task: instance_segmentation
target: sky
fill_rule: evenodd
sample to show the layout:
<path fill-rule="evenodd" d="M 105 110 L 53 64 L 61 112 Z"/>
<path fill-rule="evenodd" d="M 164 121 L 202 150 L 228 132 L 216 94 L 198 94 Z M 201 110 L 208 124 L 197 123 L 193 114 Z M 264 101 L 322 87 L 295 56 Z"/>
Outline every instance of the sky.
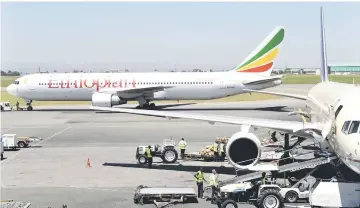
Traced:
<path fill-rule="evenodd" d="M 323 6 L 325 21 L 328 59 L 329 63 L 360 63 L 360 2 L 316 3 L 307 2 L 299 3 L 259 3 L 236 2 L 218 3 L 162 2 L 153 3 L 147 2 L 84 2 L 80 3 L 62 2 L 55 3 L 49 2 L 28 3 L 24 2 L 1 2 L 1 70 L 37 71 L 39 65 L 42 69 L 62 71 L 72 69 L 86 70 L 113 69 L 128 69 L 132 71 L 166 71 L 170 69 L 183 70 L 198 68 L 202 69 L 227 70 L 236 66 L 277 26 L 285 26 L 285 38 L 278 57 L 275 61 L 275 68 L 284 68 L 288 67 L 303 68 L 320 67 L 320 7 Z"/>

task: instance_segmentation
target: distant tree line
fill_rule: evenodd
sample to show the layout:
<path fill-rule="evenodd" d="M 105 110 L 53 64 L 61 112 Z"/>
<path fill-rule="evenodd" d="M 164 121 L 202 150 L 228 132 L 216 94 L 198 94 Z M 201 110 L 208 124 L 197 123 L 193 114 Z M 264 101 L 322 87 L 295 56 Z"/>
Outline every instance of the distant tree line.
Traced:
<path fill-rule="evenodd" d="M 12 71 L 10 70 L 7 72 L 1 70 L 1 76 L 20 76 L 20 73 L 17 71 Z"/>

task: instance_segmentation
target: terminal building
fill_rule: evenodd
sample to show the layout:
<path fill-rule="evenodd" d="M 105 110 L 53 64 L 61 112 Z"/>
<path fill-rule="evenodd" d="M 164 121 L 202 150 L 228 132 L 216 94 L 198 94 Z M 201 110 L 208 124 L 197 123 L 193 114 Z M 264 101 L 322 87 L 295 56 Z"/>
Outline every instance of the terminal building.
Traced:
<path fill-rule="evenodd" d="M 339 75 L 354 74 L 360 75 L 360 63 L 332 63 L 328 65 L 331 74 Z"/>
<path fill-rule="evenodd" d="M 336 75 L 351 75 L 349 74 L 356 75 L 360 75 L 360 63 L 329 63 L 328 66 L 328 73 Z M 288 74 L 303 74 L 316 75 L 320 75 L 321 71 L 320 67 L 316 68 L 294 68 L 278 69 L 274 69 L 278 72 Z"/>

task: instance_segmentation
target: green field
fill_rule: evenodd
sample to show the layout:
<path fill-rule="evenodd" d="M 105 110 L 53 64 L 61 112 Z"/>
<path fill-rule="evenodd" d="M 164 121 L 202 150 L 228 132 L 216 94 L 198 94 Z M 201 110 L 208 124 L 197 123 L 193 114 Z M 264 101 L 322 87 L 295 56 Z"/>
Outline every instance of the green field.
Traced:
<path fill-rule="evenodd" d="M 9 86 L 12 82 L 18 78 L 18 76 L 1 76 L 1 87 L 5 87 Z"/>
<path fill-rule="evenodd" d="M 320 75 L 285 75 L 283 81 L 284 84 L 316 84 L 321 82 L 321 80 Z M 360 75 L 330 75 L 330 78 L 329 76 L 330 81 L 345 83 L 349 83 L 350 84 L 354 83 L 356 84 L 360 84 Z"/>

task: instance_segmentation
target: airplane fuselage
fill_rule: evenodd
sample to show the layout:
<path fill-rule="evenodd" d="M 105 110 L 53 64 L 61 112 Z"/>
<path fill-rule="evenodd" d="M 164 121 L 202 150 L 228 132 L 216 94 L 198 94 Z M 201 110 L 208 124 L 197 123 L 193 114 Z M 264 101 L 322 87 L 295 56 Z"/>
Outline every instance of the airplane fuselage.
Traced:
<path fill-rule="evenodd" d="M 137 94 L 127 94 L 126 89 L 132 89 L 162 86 L 167 88 L 163 90 L 152 93 L 144 94 L 145 99 L 152 100 L 206 100 L 220 98 L 243 93 L 243 88 L 252 89 L 262 89 L 275 86 L 281 84 L 281 80 L 271 81 L 253 85 L 246 85 L 245 82 L 260 80 L 263 76 L 248 73 L 228 72 L 178 73 L 162 73 L 68 73 L 36 74 L 28 75 L 20 78 L 7 88 L 8 92 L 22 98 L 30 100 L 49 101 L 91 101 L 92 96 L 95 92 L 110 91 L 119 91 L 118 95 L 121 97 L 121 93 L 128 100 L 132 100 L 136 98 Z"/>
<path fill-rule="evenodd" d="M 307 97 L 306 106 L 310 113 L 312 122 L 325 126 L 330 123 L 328 130 L 332 128 L 332 133 L 330 133 L 326 139 L 328 143 L 339 158 L 343 162 L 350 168 L 357 173 L 360 174 L 360 125 L 359 127 L 360 119 L 360 87 L 353 85 L 334 82 L 323 82 L 314 86 L 309 92 Z"/>

